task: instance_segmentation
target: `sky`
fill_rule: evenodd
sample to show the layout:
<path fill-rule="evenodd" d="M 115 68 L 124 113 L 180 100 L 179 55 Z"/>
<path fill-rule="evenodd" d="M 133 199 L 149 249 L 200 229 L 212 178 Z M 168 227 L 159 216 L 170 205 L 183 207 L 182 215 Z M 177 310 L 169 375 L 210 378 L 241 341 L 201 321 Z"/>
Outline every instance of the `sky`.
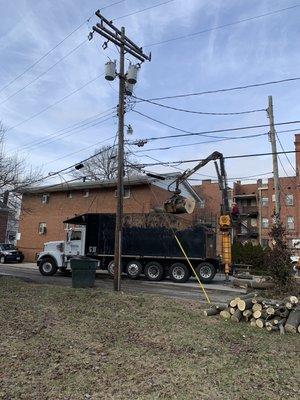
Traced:
<path fill-rule="evenodd" d="M 64 168 L 89 156 L 100 146 L 113 143 L 117 128 L 117 118 L 111 109 L 118 104 L 118 79 L 110 83 L 103 78 L 104 64 L 109 60 L 118 59 L 118 52 L 112 43 L 104 50 L 102 46 L 104 39 L 96 33 L 90 42 L 87 37 L 94 24 L 99 21 L 94 12 L 103 7 L 102 13 L 119 27 L 124 26 L 128 37 L 152 55 L 151 62 L 142 63 L 134 96 L 146 99 L 219 89 L 289 78 L 299 76 L 300 51 L 300 2 L 293 0 L 176 0 L 130 16 L 125 15 L 162 3 L 167 0 L 125 0 L 113 5 L 118 0 L 61 0 L 22 0 L 8 1 L 0 0 L 1 11 L 0 44 L 0 119 L 6 128 L 6 154 L 17 154 L 35 168 L 41 168 L 45 174 Z M 135 151 L 133 157 L 141 164 L 159 161 L 172 161 L 204 158 L 217 149 L 226 156 L 272 151 L 267 135 L 242 139 L 238 137 L 268 132 L 268 127 L 248 130 L 215 133 L 212 138 L 197 136 L 150 141 L 142 148 L 133 145 L 126 151 Z M 269 95 L 273 96 L 275 122 L 299 120 L 300 81 L 243 90 L 163 100 L 163 104 L 173 107 L 206 112 L 230 113 L 267 108 Z M 180 129 L 192 132 L 219 130 L 243 126 L 268 124 L 266 111 L 238 115 L 201 115 L 176 111 L 140 101 L 126 112 L 125 123 L 133 126 L 133 135 L 126 135 L 127 140 L 167 136 L 181 133 L 140 115 L 136 111 Z M 270 156 L 226 160 L 227 176 L 231 179 L 255 176 L 265 178 L 272 175 L 272 160 Z M 294 132 L 279 133 L 283 130 L 300 128 L 300 124 L 278 126 L 278 135 L 285 150 L 294 150 Z M 295 5 L 299 7 L 223 28 L 211 30 L 209 29 Z M 148 170 L 164 173 L 193 167 L 195 164 L 179 164 L 174 168 L 167 166 L 147 167 Z M 194 175 L 194 181 L 216 176 L 213 164 L 209 164 Z M 280 176 L 293 175 L 294 170 L 285 156 L 280 156 Z M 78 29 L 38 63 L 19 78 L 14 79 L 79 26 Z M 207 31 L 200 34 L 155 45 L 159 42 L 200 31 Z M 218 141 L 222 137 L 236 137 L 234 140 Z M 288 154 L 289 161 L 294 165 L 294 154 Z M 126 68 L 133 57 L 126 55 Z M 177 147 L 163 150 L 171 145 Z"/>

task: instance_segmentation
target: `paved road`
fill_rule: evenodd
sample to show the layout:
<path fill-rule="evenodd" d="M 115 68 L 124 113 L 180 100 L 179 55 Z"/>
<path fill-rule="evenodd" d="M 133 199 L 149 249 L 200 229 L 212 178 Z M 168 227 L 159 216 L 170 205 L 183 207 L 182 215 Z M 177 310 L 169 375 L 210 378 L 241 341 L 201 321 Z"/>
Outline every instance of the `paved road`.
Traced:
<path fill-rule="evenodd" d="M 196 281 L 191 279 L 188 283 L 180 284 L 174 283 L 168 280 L 157 282 L 152 282 L 142 279 L 136 281 L 128 279 L 125 276 L 122 280 L 122 289 L 124 292 L 139 293 L 145 293 L 165 296 L 179 299 L 194 300 L 205 303 L 205 299 L 204 295 Z M 65 276 L 58 272 L 56 275 L 49 277 L 42 276 L 39 272 L 36 264 L 26 263 L 21 264 L 0 264 L 0 275 L 9 275 L 25 279 L 31 282 L 54 285 L 71 286 L 71 276 Z M 217 303 L 226 303 L 232 298 L 240 293 L 246 293 L 241 289 L 234 288 L 229 284 L 224 284 L 224 276 L 218 274 L 211 284 L 205 284 L 204 286 L 212 302 Z M 111 289 L 113 283 L 111 278 L 101 271 L 97 273 L 95 287 L 100 288 Z"/>

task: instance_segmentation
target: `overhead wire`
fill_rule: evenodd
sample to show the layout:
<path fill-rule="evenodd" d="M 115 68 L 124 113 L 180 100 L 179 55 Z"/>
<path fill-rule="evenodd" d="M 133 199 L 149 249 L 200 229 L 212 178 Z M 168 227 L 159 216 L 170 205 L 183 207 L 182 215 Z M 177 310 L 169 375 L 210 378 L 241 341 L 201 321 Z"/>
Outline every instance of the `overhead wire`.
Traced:
<path fill-rule="evenodd" d="M 134 98 L 148 103 L 154 105 L 164 108 L 169 109 L 176 111 L 194 114 L 204 115 L 225 116 L 239 115 L 256 113 L 260 112 L 264 112 L 267 110 L 265 109 L 256 109 L 243 111 L 235 112 L 209 112 L 190 110 L 177 107 L 174 107 L 160 103 L 150 100 L 141 98 L 133 95 L 132 97 Z"/>
<path fill-rule="evenodd" d="M 156 8 L 175 1 L 176 0 L 167 0 L 167 1 L 150 6 L 140 10 L 134 11 L 130 13 L 123 15 L 117 17 L 112 19 L 112 21 L 120 20 L 121 19 L 138 14 L 148 10 Z"/>
<path fill-rule="evenodd" d="M 38 64 L 50 54 L 63 43 L 71 36 L 86 24 L 94 15 L 94 13 L 93 13 L 79 25 L 75 28 L 61 40 L 54 46 L 50 49 L 34 62 L 30 65 L 21 73 L 16 76 L 10 81 L 6 84 L 0 88 L 0 93 L 25 74 Z M 101 8 L 101 10 L 108 8 L 121 3 L 125 1 L 126 0 L 121 0 L 114 3 L 108 5 Z"/>
<path fill-rule="evenodd" d="M 280 9 L 275 10 L 254 16 L 224 24 L 215 26 L 210 28 L 204 29 L 200 31 L 195 32 L 188 34 L 175 37 L 157 42 L 146 44 L 142 47 L 151 47 L 183 39 L 190 38 L 196 36 L 216 30 L 224 29 L 225 28 L 236 25 L 246 22 L 262 18 L 280 13 L 286 11 L 294 9 L 300 7 L 300 3 L 292 6 Z"/>
<path fill-rule="evenodd" d="M 79 43 L 76 47 L 73 48 L 67 53 L 57 61 L 48 68 L 33 79 L 24 86 L 15 92 L 10 95 L 0 103 L 0 105 L 4 104 L 5 103 L 12 98 L 24 90 L 32 84 L 34 83 L 51 70 L 57 65 L 77 50 L 86 43 L 88 42 L 88 39 L 84 39 L 83 41 Z"/>
<path fill-rule="evenodd" d="M 182 94 L 166 96 L 156 97 L 151 98 L 143 100 L 140 100 L 136 103 L 146 101 L 152 101 L 182 98 L 194 96 L 198 96 L 203 95 L 212 94 L 242 90 L 253 88 L 266 86 L 284 83 L 291 82 L 299 81 L 300 77 L 290 77 L 292 78 L 287 78 L 278 80 L 268 81 L 260 83 L 249 84 L 247 85 L 242 85 L 228 88 L 224 88 L 199 92 L 186 93 Z"/>
<path fill-rule="evenodd" d="M 200 135 L 205 136 L 210 134 L 226 132 L 245 130 L 260 128 L 264 128 L 270 126 L 267 124 L 253 125 L 247 126 L 228 128 L 214 130 L 206 131 L 194 132 L 173 126 L 162 121 L 158 120 L 143 113 L 134 109 L 133 112 L 153 121 L 170 128 L 184 133 L 185 134 L 172 135 L 156 137 L 145 138 L 144 140 L 150 141 L 153 140 L 159 140 L 172 138 L 179 137 L 196 136 Z M 300 123 L 300 120 L 296 120 L 292 121 L 280 122 L 273 124 L 277 126 Z M 207 136 L 211 138 L 214 136 Z M 216 138 L 220 138 L 218 135 Z"/>

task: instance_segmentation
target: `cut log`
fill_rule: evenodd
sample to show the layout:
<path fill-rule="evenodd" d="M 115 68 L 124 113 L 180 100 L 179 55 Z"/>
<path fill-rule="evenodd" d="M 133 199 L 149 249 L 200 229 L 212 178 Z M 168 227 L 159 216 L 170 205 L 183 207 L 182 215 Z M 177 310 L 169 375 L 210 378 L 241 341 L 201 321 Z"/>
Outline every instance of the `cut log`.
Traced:
<path fill-rule="evenodd" d="M 287 319 L 285 326 L 285 330 L 288 332 L 297 333 L 297 330 L 300 323 L 300 309 L 296 309 L 291 311 Z"/>
<path fill-rule="evenodd" d="M 285 330 L 284 325 L 277 325 L 279 326 L 280 334 L 281 335 L 285 334 Z"/>
<path fill-rule="evenodd" d="M 275 284 L 274 282 L 258 282 L 252 281 L 249 286 L 250 287 L 254 289 L 269 289 L 274 288 Z"/>
<path fill-rule="evenodd" d="M 238 309 L 236 309 L 234 313 L 231 317 L 231 321 L 232 320 L 235 322 L 240 322 L 240 321 L 242 318 L 242 312 Z"/>
<path fill-rule="evenodd" d="M 249 299 L 240 299 L 237 304 L 239 310 L 242 311 L 246 310 L 247 309 L 251 309 L 253 305 L 252 300 L 252 298 L 247 298 Z"/>
<path fill-rule="evenodd" d="M 261 318 L 260 318 L 256 320 L 256 323 L 257 327 L 262 328 L 265 326 L 265 320 Z"/>
<path fill-rule="evenodd" d="M 285 308 L 281 308 L 277 310 L 276 309 L 275 315 L 280 316 L 282 318 L 287 318 L 290 312 L 290 310 Z"/>
<path fill-rule="evenodd" d="M 255 310 L 253 313 L 253 317 L 256 319 L 260 318 L 261 314 L 261 310 Z"/>
<path fill-rule="evenodd" d="M 254 303 L 256 304 L 253 304 L 252 309 L 254 311 L 261 311 L 263 308 L 262 304 L 258 303 Z"/>
<path fill-rule="evenodd" d="M 299 334 L 300 332 L 300 324 L 297 329 L 298 331 Z"/>
<path fill-rule="evenodd" d="M 232 299 L 229 303 L 229 306 L 232 307 L 236 307 L 237 305 L 237 300 L 236 299 Z"/>
<path fill-rule="evenodd" d="M 210 308 L 211 309 L 204 310 L 204 315 L 207 316 L 211 316 L 219 314 L 222 310 L 226 309 L 226 306 L 220 305 L 215 305 Z"/>
<path fill-rule="evenodd" d="M 227 309 L 221 311 L 220 313 L 220 317 L 226 320 L 230 319 L 231 315 L 228 308 L 225 308 Z"/>
<path fill-rule="evenodd" d="M 266 326 L 266 330 L 270 332 L 273 331 L 278 331 L 279 329 L 279 327 L 275 325 L 269 325 L 271 326 Z"/>
<path fill-rule="evenodd" d="M 285 301 L 293 304 L 298 304 L 299 300 L 297 297 L 298 296 L 292 296 L 294 295 L 290 296 L 289 296 L 285 298 Z"/>
<path fill-rule="evenodd" d="M 251 326 L 256 326 L 256 319 L 255 318 L 251 318 L 250 323 Z"/>
<path fill-rule="evenodd" d="M 287 318 L 281 318 L 275 317 L 274 320 L 274 324 L 277 325 L 282 325 L 284 326 L 286 322 Z"/>
<path fill-rule="evenodd" d="M 234 307 L 229 307 L 229 311 L 232 316 L 236 310 L 236 308 Z"/>
<path fill-rule="evenodd" d="M 274 307 L 268 306 L 270 307 L 266 308 L 266 313 L 269 315 L 274 315 L 275 314 L 275 310 Z"/>
<path fill-rule="evenodd" d="M 248 317 L 248 318 L 252 317 L 252 310 L 251 309 L 247 309 L 243 311 L 243 315 L 244 317 Z"/>

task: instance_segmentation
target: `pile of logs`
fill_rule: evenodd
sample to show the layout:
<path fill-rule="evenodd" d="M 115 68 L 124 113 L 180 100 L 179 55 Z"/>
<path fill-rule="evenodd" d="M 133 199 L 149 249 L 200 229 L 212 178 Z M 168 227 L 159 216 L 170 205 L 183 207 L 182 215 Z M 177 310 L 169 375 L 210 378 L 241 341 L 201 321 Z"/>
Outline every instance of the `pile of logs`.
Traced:
<path fill-rule="evenodd" d="M 217 315 L 226 320 L 231 320 L 235 322 L 245 321 L 250 323 L 251 326 L 255 326 L 259 328 L 266 328 L 269 332 L 278 331 L 283 335 L 285 332 L 300 333 L 300 304 L 298 298 L 295 296 L 290 296 L 282 300 L 278 300 L 268 299 L 261 297 L 256 293 L 250 293 L 243 296 L 237 297 L 231 300 L 228 305 L 214 305 L 209 309 L 204 311 L 204 315 L 208 316 Z"/>

